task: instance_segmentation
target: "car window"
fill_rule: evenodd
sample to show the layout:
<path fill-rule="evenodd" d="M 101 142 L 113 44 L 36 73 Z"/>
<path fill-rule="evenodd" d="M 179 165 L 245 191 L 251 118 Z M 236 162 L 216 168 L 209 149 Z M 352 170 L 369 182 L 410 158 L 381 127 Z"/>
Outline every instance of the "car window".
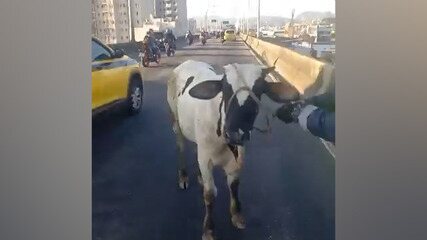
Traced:
<path fill-rule="evenodd" d="M 234 31 L 232 30 L 230 30 L 225 32 L 228 34 L 234 34 Z"/>
<path fill-rule="evenodd" d="M 92 40 L 92 61 L 99 61 L 109 59 L 111 59 L 111 54 L 108 50 L 98 43 L 96 41 Z"/>

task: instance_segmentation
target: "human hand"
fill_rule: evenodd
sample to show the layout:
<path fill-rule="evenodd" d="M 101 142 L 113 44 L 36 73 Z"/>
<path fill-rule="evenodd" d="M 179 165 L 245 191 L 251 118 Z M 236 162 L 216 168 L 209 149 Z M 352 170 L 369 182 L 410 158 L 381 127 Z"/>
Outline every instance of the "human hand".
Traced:
<path fill-rule="evenodd" d="M 303 102 L 299 101 L 296 102 L 285 104 L 277 110 L 275 115 L 281 120 L 286 123 L 290 123 L 294 122 L 297 123 L 298 121 L 298 116 L 300 113 L 301 109 L 303 106 Z"/>

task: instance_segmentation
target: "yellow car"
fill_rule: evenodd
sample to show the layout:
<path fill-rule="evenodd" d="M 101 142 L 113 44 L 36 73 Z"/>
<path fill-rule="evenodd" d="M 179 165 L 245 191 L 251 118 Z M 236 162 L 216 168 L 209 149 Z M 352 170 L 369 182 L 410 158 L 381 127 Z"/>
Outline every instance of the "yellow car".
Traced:
<path fill-rule="evenodd" d="M 229 30 L 225 30 L 224 35 L 224 41 L 235 41 L 236 39 L 236 35 L 234 30 L 232 29 L 227 29 Z"/>
<path fill-rule="evenodd" d="M 139 63 L 135 60 L 126 56 L 122 50 L 114 50 L 104 44 L 99 40 L 93 37 L 91 42 L 92 48 L 92 113 L 93 115 L 119 105 L 127 110 L 130 114 L 134 114 L 140 112 L 143 101 L 143 85 L 141 69 Z"/>

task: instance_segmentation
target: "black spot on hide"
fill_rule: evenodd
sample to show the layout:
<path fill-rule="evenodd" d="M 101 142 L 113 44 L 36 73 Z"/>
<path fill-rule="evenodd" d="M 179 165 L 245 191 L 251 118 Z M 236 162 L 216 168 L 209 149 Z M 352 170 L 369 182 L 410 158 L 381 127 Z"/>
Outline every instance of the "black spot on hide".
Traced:
<path fill-rule="evenodd" d="M 194 78 L 194 76 L 192 76 L 188 78 L 182 91 L 181 94 L 184 94 L 185 91 L 189 85 L 193 82 Z"/>

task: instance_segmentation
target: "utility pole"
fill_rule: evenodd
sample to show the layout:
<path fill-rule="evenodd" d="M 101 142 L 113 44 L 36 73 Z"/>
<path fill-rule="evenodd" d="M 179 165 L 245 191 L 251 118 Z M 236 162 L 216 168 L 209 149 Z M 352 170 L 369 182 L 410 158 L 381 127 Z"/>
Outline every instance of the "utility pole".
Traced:
<path fill-rule="evenodd" d="M 208 27 L 208 10 L 206 10 L 205 17 L 205 28 L 204 26 L 205 29 L 203 30 L 207 31 Z"/>
<path fill-rule="evenodd" d="M 258 1 L 257 12 L 257 38 L 260 38 L 260 34 L 261 36 L 260 31 L 260 0 L 256 0 Z"/>
<path fill-rule="evenodd" d="M 207 3 L 207 7 L 205 15 L 205 29 L 203 30 L 208 31 L 209 26 L 208 19 L 208 14 L 210 6 L 210 1 L 208 0 Z"/>
<path fill-rule="evenodd" d="M 246 11 L 246 20 L 245 18 L 246 24 L 246 34 L 249 34 L 249 14 L 250 4 L 250 0 L 247 0 L 247 4 L 248 3 L 245 13 Z"/>
<path fill-rule="evenodd" d="M 92 35 L 97 37 L 98 29 L 96 15 L 95 9 L 95 5 L 94 0 L 91 1 L 92 7 L 92 27 L 91 32 L 92 30 Z"/>
<path fill-rule="evenodd" d="M 131 8 L 131 0 L 127 0 L 128 10 L 128 18 L 129 28 L 130 40 L 131 42 L 135 42 L 135 36 L 133 20 L 134 17 L 133 16 Z"/>
<path fill-rule="evenodd" d="M 290 36 L 292 40 L 294 37 L 294 25 L 293 27 L 294 19 L 295 9 L 292 9 L 292 13 L 291 20 L 289 25 L 290 29 L 289 29 L 291 34 L 290 35 L 292 36 Z"/>

